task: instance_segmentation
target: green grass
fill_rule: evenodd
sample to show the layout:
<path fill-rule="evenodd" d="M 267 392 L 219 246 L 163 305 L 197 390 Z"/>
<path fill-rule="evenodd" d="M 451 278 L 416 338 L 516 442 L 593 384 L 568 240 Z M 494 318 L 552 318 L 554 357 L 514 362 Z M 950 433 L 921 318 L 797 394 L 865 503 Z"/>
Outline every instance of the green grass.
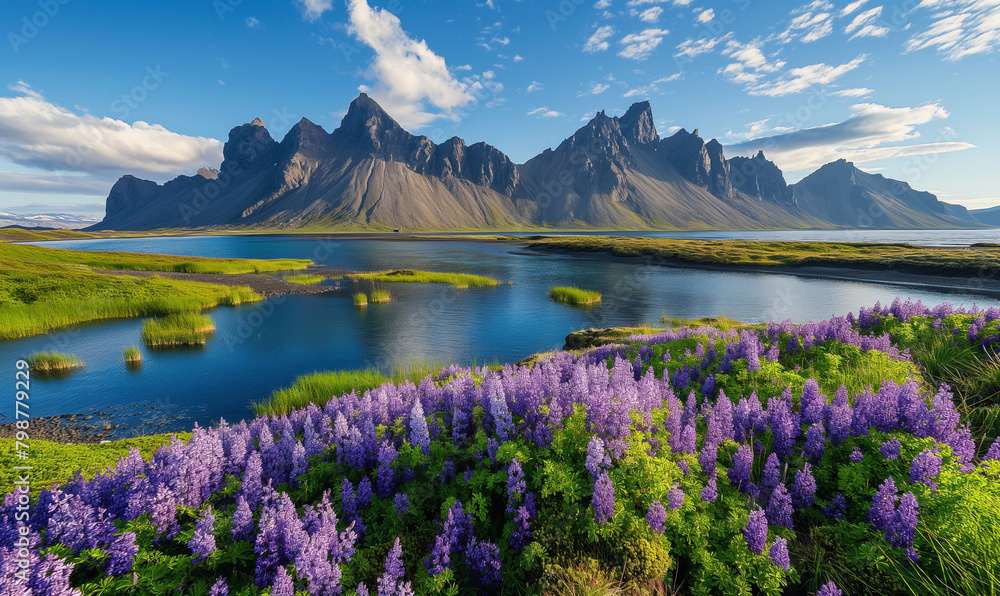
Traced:
<path fill-rule="evenodd" d="M 71 354 L 58 353 L 54 351 L 34 353 L 26 358 L 32 372 L 46 373 L 50 373 L 73 370 L 84 366 L 84 361 Z"/>
<path fill-rule="evenodd" d="M 210 317 L 195 313 L 179 313 L 145 321 L 142 332 L 142 338 L 145 344 L 150 347 L 161 347 L 195 345 L 205 345 L 208 335 L 214 333 L 215 327 L 214 323 Z"/>
<path fill-rule="evenodd" d="M 270 261 L 194 259 L 173 257 L 124 253 L 88 253 L 0 243 L 0 335 L 0 340 L 43 334 L 60 327 L 91 321 L 199 311 L 210 307 L 258 301 L 262 298 L 247 287 L 234 287 L 198 282 L 166 279 L 156 276 L 142 278 L 125 275 L 107 275 L 92 271 L 90 266 L 117 269 L 127 266 L 168 270 L 206 269 L 216 271 L 267 270 L 276 266 L 295 265 L 296 261 Z M 100 255 L 114 255 L 115 262 L 104 259 Z"/>
<path fill-rule="evenodd" d="M 370 302 L 377 304 L 380 303 L 386 303 L 392 301 L 391 293 L 387 290 L 372 290 L 369 297 Z"/>
<path fill-rule="evenodd" d="M 353 294 L 353 302 L 355 307 L 363 308 L 368 306 L 368 299 L 365 293 L 361 292 Z"/>
<path fill-rule="evenodd" d="M 323 281 L 325 277 L 321 275 L 299 274 L 297 275 L 288 275 L 284 277 L 284 281 L 305 285 L 314 285 Z"/>
<path fill-rule="evenodd" d="M 139 346 L 132 345 L 124 348 L 124 359 L 127 364 L 137 364 L 141 363 L 143 359 Z"/>
<path fill-rule="evenodd" d="M 30 486 L 32 498 L 37 497 L 40 491 L 58 483 L 64 483 L 80 470 L 85 478 L 90 479 L 128 454 L 130 448 L 138 448 L 146 460 L 161 446 L 169 443 L 172 435 L 160 434 L 96 444 L 66 444 L 37 439 L 30 439 L 30 458 L 26 460 L 15 459 L 15 439 L 0 439 L 0 485 L 9 491 L 17 477 L 13 466 L 32 465 Z M 190 433 L 179 433 L 178 438 L 185 441 L 191 437 Z"/>
<path fill-rule="evenodd" d="M 313 262 L 303 259 L 279 259 L 267 260 L 245 259 L 227 259 L 120 252 L 92 251 L 78 251 L 35 246 L 0 243 L 0 262 L 17 261 L 36 263 L 50 263 L 84 265 L 92 269 L 170 271 L 174 272 L 230 274 L 245 273 L 260 273 L 304 269 Z"/>
<path fill-rule="evenodd" d="M 370 273 L 352 274 L 347 276 L 356 281 L 367 280 L 375 282 L 439 283 L 452 285 L 457 289 L 464 289 L 470 287 L 496 287 L 500 282 L 496 279 L 483 276 L 468 274 L 419 271 L 405 269 Z"/>
<path fill-rule="evenodd" d="M 601 293 L 596 291 L 583 289 L 572 287 L 551 287 L 549 293 L 555 301 L 576 306 L 584 306 L 593 305 L 601 302 Z"/>
<path fill-rule="evenodd" d="M 387 382 L 401 383 L 407 381 L 416 383 L 429 375 L 436 375 L 444 368 L 444 364 L 432 364 L 428 362 L 394 366 L 393 371 L 387 376 L 377 369 L 371 368 L 356 370 L 315 372 L 311 374 L 299 376 L 291 387 L 275 390 L 268 399 L 255 403 L 253 407 L 256 415 L 284 415 L 295 409 L 305 407 L 311 402 L 321 407 L 333 397 L 354 391 L 359 395 L 367 390 L 375 388 Z"/>
<path fill-rule="evenodd" d="M 1000 247 L 984 246 L 961 248 L 920 247 L 904 244 L 809 242 L 715 241 L 595 236 L 552 237 L 540 236 L 529 239 L 528 246 L 560 249 L 584 252 L 608 252 L 616 256 L 633 257 L 656 257 L 666 263 L 673 262 L 727 266 L 827 266 L 957 276 L 978 276 L 981 270 L 993 271 L 1000 263 Z"/>

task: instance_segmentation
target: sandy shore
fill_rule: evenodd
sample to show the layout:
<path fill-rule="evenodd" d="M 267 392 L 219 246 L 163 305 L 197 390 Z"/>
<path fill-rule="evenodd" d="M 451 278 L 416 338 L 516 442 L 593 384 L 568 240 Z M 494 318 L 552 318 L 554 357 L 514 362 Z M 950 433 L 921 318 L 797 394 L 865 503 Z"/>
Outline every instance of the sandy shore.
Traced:
<path fill-rule="evenodd" d="M 257 293 L 266 298 L 272 296 L 287 294 L 316 294 L 335 291 L 335 287 L 298 284 L 286 281 L 272 275 L 251 273 L 245 274 L 212 274 L 154 271 L 132 270 L 95 270 L 96 273 L 142 277 L 158 276 L 169 279 L 209 283 L 227 286 L 247 286 Z"/>

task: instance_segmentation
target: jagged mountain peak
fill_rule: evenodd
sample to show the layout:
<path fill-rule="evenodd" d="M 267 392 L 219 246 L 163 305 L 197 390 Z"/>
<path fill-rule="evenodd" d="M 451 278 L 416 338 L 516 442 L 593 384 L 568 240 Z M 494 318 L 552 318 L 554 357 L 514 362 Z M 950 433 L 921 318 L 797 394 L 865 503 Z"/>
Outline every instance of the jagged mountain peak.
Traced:
<path fill-rule="evenodd" d="M 619 124 L 622 132 L 630 142 L 647 143 L 656 142 L 659 138 L 653 118 L 651 106 L 648 101 L 635 102 L 619 120 Z"/>
<path fill-rule="evenodd" d="M 232 173 L 252 170 L 262 165 L 270 165 L 278 148 L 278 143 L 273 139 L 261 120 L 257 117 L 253 122 L 244 124 L 231 129 L 223 149 L 224 160 L 221 169 Z"/>
<path fill-rule="evenodd" d="M 264 123 L 260 117 L 256 117 L 249 125 L 254 126 L 265 127 Z"/>

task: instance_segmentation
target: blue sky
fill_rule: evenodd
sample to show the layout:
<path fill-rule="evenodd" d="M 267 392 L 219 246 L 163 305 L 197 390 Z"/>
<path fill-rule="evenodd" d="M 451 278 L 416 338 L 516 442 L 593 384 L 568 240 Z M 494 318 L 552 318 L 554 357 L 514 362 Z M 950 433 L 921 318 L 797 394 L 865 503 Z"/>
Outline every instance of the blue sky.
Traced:
<path fill-rule="evenodd" d="M 824 163 L 845 157 L 865 170 L 900 179 L 972 208 L 1000 205 L 1000 61 L 1000 0 L 820 0 L 808 3 L 749 0 L 496 0 L 449 2 L 430 0 L 245 0 L 153 1 L 7 0 L 0 5 L 0 53 L 0 210 L 20 212 L 103 212 L 103 202 L 115 179 L 127 172 L 161 182 L 204 166 L 217 167 L 229 129 L 260 116 L 278 141 L 303 115 L 331 132 L 360 90 L 367 91 L 407 128 L 439 142 L 457 134 L 470 143 L 486 140 L 520 163 L 567 137 L 599 110 L 621 115 L 633 101 L 650 100 L 661 136 L 681 127 L 721 140 L 729 156 L 763 149 L 794 182 Z"/>

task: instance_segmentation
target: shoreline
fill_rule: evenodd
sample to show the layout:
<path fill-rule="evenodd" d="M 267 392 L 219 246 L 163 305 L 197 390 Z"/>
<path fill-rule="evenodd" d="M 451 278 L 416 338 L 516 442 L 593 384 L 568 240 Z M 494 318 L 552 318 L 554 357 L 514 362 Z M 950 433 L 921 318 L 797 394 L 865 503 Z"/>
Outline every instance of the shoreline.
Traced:
<path fill-rule="evenodd" d="M 223 274 L 211 273 L 195 273 L 164 271 L 136 270 L 115 270 L 93 269 L 95 273 L 114 275 L 122 275 L 140 277 L 150 277 L 154 276 L 181 281 L 190 281 L 215 284 L 231 287 L 240 286 L 246 286 L 264 298 L 281 295 L 300 294 L 318 294 L 336 291 L 336 287 L 298 284 L 289 282 L 272 275 L 260 273 Z"/>
<path fill-rule="evenodd" d="M 536 246 L 522 245 L 523 250 L 539 253 L 532 256 L 560 256 L 607 261 L 626 262 L 684 269 L 693 269 L 713 272 L 790 275 L 805 278 L 899 286 L 909 288 L 947 293 L 982 295 L 984 297 L 1000 299 L 1000 279 L 982 279 L 970 277 L 957 272 L 953 275 L 903 272 L 896 270 L 849 267 L 808 265 L 802 266 L 783 265 L 767 266 L 729 265 L 687 262 L 676 259 L 659 258 L 655 255 L 635 256 L 619 256 L 607 251 L 581 251 L 549 246 Z M 965 280 L 968 285 L 949 283 L 949 280 Z"/>

